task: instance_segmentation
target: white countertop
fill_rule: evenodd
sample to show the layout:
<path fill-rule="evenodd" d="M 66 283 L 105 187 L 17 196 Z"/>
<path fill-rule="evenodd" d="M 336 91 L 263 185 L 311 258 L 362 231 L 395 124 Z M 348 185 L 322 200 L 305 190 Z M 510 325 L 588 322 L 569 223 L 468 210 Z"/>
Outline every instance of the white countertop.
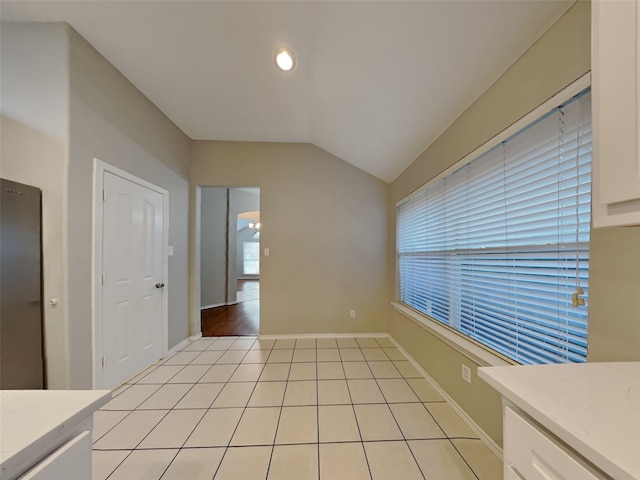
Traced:
<path fill-rule="evenodd" d="M 106 390 L 6 390 L 0 392 L 0 470 L 2 478 L 12 478 L 21 474 L 25 464 L 33 464 L 50 452 L 44 451 L 49 444 L 63 438 L 68 430 L 90 416 L 111 398 L 111 392 Z"/>
<path fill-rule="evenodd" d="M 597 363 L 527 366 L 485 367 L 479 369 L 479 376 L 501 393 L 506 398 L 615 480 L 640 480 L 640 362 L 622 363 Z"/>

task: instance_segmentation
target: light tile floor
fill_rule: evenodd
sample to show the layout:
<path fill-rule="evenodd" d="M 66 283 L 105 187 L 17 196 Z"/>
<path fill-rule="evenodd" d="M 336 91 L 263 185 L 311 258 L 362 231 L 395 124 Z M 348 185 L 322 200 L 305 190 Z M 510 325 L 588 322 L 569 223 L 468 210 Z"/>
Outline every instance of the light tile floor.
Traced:
<path fill-rule="evenodd" d="M 403 355 L 388 338 L 342 338 L 259 340 L 255 337 L 220 337 L 199 339 L 171 357 L 151 367 L 114 392 L 114 398 L 94 415 L 93 480 L 143 479 L 218 480 L 414 480 L 501 480 L 501 463 Z"/>

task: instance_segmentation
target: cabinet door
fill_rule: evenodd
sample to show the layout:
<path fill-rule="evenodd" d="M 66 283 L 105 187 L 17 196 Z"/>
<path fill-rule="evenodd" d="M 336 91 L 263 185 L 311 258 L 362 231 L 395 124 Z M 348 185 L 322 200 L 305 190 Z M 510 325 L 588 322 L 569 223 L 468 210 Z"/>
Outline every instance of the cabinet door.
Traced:
<path fill-rule="evenodd" d="M 601 0 L 592 2 L 592 43 L 593 117 L 594 204 L 594 226 L 635 224 L 640 222 L 640 61 L 638 57 L 640 50 L 640 0 L 620 0 L 606 1 Z"/>
<path fill-rule="evenodd" d="M 20 478 L 19 480 L 67 480 L 71 479 L 84 480 L 90 480 L 92 472 L 92 456 L 91 431 L 84 431 L 62 446 Z"/>
<path fill-rule="evenodd" d="M 605 477 L 586 464 L 583 460 L 568 451 L 565 447 L 548 436 L 509 407 L 505 407 L 504 422 L 504 458 L 505 470 L 505 478 L 518 478 L 517 472 L 524 480 L 603 480 Z"/>

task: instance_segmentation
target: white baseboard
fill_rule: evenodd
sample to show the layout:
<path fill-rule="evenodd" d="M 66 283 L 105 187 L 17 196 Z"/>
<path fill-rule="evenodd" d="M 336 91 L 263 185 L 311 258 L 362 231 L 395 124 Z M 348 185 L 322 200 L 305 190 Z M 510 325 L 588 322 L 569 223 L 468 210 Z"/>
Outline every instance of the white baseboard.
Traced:
<path fill-rule="evenodd" d="M 502 461 L 503 459 L 503 449 L 480 427 L 475 422 L 440 386 L 420 365 L 417 361 L 410 356 L 398 343 L 391 335 L 386 335 L 389 339 L 403 354 L 419 372 L 460 416 L 467 424 L 479 437 L 492 452 Z"/>
<path fill-rule="evenodd" d="M 218 304 L 214 304 L 203 306 L 201 306 L 201 310 L 202 310 L 219 307 L 229 305 L 226 303 L 216 303 Z"/>
<path fill-rule="evenodd" d="M 220 303 L 208 305 L 207 305 L 200 307 L 200 311 L 204 310 L 214 308 L 225 306 L 229 306 L 236 305 L 240 302 L 236 301 L 232 301 L 234 302 Z"/>
<path fill-rule="evenodd" d="M 166 356 L 162 358 L 167 358 L 169 357 L 186 346 L 190 343 L 192 342 L 191 337 L 188 337 L 169 349 Z"/>
<path fill-rule="evenodd" d="M 355 338 L 353 337 L 362 338 L 385 338 L 389 336 L 385 333 L 317 333 L 313 334 L 274 334 L 266 335 L 260 334 L 259 338 L 264 340 L 281 339 L 310 338 Z"/>

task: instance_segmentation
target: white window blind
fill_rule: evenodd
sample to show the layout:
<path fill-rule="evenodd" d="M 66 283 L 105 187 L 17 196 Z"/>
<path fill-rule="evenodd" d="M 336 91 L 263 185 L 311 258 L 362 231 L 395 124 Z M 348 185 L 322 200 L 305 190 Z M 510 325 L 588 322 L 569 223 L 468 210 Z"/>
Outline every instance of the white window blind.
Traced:
<path fill-rule="evenodd" d="M 586 362 L 591 183 L 591 112 L 590 93 L 586 91 L 562 105 L 465 166 L 415 194 L 399 205 L 397 213 L 399 292 L 401 302 L 523 364 Z"/>

